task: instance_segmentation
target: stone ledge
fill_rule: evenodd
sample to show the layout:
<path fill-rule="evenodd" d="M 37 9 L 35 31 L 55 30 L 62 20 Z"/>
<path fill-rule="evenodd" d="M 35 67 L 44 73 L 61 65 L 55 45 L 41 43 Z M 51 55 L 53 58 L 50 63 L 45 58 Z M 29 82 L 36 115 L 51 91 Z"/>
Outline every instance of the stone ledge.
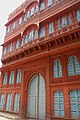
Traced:
<path fill-rule="evenodd" d="M 0 112 L 0 116 L 6 118 L 10 120 L 20 120 L 20 117 L 17 115 L 9 113 L 4 112 Z"/>

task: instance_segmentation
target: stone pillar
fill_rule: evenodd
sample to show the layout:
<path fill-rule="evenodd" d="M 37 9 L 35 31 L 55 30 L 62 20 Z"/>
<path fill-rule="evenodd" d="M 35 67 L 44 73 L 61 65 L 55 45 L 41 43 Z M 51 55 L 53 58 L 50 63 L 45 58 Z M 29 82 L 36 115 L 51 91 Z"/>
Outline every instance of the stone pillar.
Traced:
<path fill-rule="evenodd" d="M 73 20 L 73 27 L 74 29 L 77 22 L 76 19 L 76 13 L 77 12 L 73 11 L 72 22 Z"/>
<path fill-rule="evenodd" d="M 9 81 L 10 71 L 8 71 L 7 74 L 7 86 L 8 88 Z"/>
<path fill-rule="evenodd" d="M 26 117 L 25 106 L 26 108 L 25 103 L 25 85 L 26 87 L 25 82 L 24 69 L 22 69 L 22 73 L 21 84 L 21 92 L 20 96 L 21 94 L 20 101 L 20 111 L 19 115 L 22 119 Z"/>
<path fill-rule="evenodd" d="M 14 73 L 14 88 L 16 86 L 16 82 L 17 72 L 15 68 Z"/>
<path fill-rule="evenodd" d="M 65 55 L 62 55 L 61 59 L 62 67 L 62 75 L 63 77 L 62 76 L 63 82 L 67 82 L 67 60 Z"/>
<path fill-rule="evenodd" d="M 50 65 L 49 65 L 50 60 L 49 61 L 47 61 L 47 66 L 46 66 L 46 80 L 45 80 L 45 86 L 46 86 L 46 120 L 51 120 Z M 50 59 L 50 58 L 49 58 Z"/>
<path fill-rule="evenodd" d="M 12 94 L 12 100 L 11 107 L 11 111 L 14 111 L 14 98 L 15 94 L 13 92 Z"/>
<path fill-rule="evenodd" d="M 1 74 L 0 79 L 1 77 L 0 82 L 0 89 L 3 85 L 3 81 L 4 77 L 4 71 L 1 71 Z"/>
<path fill-rule="evenodd" d="M 67 87 L 64 87 L 64 91 L 63 89 L 64 95 L 64 104 L 65 116 L 66 118 L 70 118 L 70 105 L 69 92 Z"/>
<path fill-rule="evenodd" d="M 3 106 L 3 110 L 6 110 L 6 103 L 7 93 L 4 93 L 4 101 Z"/>

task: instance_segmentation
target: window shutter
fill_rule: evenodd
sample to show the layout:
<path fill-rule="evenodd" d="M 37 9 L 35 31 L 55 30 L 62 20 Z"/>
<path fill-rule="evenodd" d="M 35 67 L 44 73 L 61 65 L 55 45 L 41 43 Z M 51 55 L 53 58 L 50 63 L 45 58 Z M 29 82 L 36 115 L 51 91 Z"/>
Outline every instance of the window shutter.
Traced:
<path fill-rule="evenodd" d="M 61 91 L 58 91 L 54 93 L 54 115 L 57 116 L 64 116 L 64 99 L 63 95 Z"/>
<path fill-rule="evenodd" d="M 77 22 L 80 22 L 80 10 L 79 8 L 76 12 L 76 18 Z"/>
<path fill-rule="evenodd" d="M 52 0 L 48 0 L 48 6 L 51 6 L 52 4 Z"/>

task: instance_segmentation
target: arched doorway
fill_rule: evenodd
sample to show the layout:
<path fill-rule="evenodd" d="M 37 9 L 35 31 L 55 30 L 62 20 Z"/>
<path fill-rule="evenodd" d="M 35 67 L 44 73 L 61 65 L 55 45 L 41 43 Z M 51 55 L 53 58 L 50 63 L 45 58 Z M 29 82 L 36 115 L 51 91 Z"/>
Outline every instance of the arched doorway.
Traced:
<path fill-rule="evenodd" d="M 35 74 L 32 78 L 29 85 L 28 92 L 28 105 L 27 110 L 28 118 L 34 118 L 38 120 L 45 120 L 45 110 L 46 108 L 45 103 L 46 105 L 45 96 L 45 83 L 43 77 L 39 74 Z"/>

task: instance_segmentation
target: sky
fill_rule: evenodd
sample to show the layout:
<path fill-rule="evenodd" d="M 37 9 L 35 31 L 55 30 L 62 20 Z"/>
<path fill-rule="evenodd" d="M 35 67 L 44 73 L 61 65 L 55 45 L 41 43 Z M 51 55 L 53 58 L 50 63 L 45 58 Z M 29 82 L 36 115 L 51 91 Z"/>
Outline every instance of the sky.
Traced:
<path fill-rule="evenodd" d="M 26 0 L 0 0 L 0 45 L 5 41 L 4 40 L 5 33 L 6 31 L 6 27 L 4 25 L 7 23 L 9 14 L 14 10 Z M 0 58 L 1 60 L 2 53 L 2 47 L 0 46 Z M 1 61 L 0 62 L 0 68 L 1 66 Z"/>

